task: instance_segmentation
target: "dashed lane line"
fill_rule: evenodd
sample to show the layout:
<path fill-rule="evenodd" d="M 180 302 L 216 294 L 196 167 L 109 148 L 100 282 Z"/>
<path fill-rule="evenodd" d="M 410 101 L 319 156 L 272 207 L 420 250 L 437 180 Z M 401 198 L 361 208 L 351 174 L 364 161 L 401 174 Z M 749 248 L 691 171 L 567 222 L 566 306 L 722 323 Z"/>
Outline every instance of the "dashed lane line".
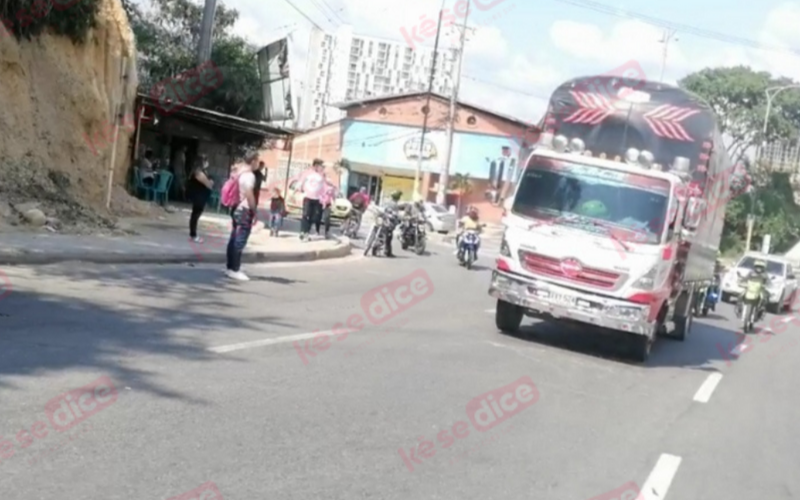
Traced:
<path fill-rule="evenodd" d="M 226 353 L 235 351 L 291 342 L 310 339 L 321 336 L 336 334 L 351 333 L 358 330 L 341 329 L 343 330 L 329 330 L 298 334 L 271 338 L 254 341 L 225 345 L 207 348 L 208 352 L 221 353 Z"/>
<path fill-rule="evenodd" d="M 707 403 L 710 399 L 712 394 L 723 377 L 722 373 L 715 372 L 708 375 L 708 376 L 695 394 L 693 400 L 702 403 Z"/>
<path fill-rule="evenodd" d="M 681 457 L 668 454 L 662 454 L 641 489 L 640 499 L 645 500 L 664 500 L 666 497 L 672 482 L 682 460 Z"/>

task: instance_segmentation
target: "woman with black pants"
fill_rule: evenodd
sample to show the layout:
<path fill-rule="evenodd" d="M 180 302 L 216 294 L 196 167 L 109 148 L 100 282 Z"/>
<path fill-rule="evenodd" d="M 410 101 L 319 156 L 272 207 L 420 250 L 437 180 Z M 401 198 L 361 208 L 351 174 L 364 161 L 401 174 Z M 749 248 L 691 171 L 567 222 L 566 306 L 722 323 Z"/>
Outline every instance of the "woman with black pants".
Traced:
<path fill-rule="evenodd" d="M 198 159 L 195 167 L 191 172 L 189 181 L 187 183 L 187 188 L 192 204 L 192 210 L 190 218 L 190 238 L 194 241 L 198 243 L 202 242 L 197 233 L 197 226 L 213 188 L 213 182 L 208 175 L 208 161 L 204 156 Z"/>

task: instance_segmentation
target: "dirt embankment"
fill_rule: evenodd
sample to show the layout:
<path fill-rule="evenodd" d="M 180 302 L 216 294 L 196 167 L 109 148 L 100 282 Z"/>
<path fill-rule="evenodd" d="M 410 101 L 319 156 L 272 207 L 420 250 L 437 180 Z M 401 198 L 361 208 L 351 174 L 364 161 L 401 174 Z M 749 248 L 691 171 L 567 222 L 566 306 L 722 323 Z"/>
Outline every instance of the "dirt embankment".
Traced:
<path fill-rule="evenodd" d="M 137 84 L 134 39 L 120 0 L 101 0 L 96 28 L 90 31 L 86 44 L 75 45 L 70 39 L 46 33 L 30 41 L 17 39 L 0 24 L 0 159 L 0 228 L 24 220 L 23 211 L 39 210 L 47 217 L 57 219 L 63 230 L 90 231 L 113 227 L 115 215 L 144 214 L 148 207 L 127 195 L 124 190 L 129 144 L 131 131 L 121 128 L 117 143 L 112 211 L 104 209 L 113 138 L 113 103 L 116 96 L 124 105 L 123 113 L 132 114 Z M 122 60 L 127 57 L 128 81 L 122 82 Z"/>

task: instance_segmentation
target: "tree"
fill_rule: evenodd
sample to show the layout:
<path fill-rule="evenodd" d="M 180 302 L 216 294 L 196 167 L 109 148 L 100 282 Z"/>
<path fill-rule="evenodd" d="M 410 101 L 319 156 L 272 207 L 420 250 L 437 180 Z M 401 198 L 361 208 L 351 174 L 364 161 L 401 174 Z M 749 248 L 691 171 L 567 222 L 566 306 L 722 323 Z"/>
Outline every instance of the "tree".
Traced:
<path fill-rule="evenodd" d="M 147 92 L 154 84 L 179 74 L 197 65 L 196 52 L 199 40 L 203 6 L 190 0 L 154 0 L 151 10 L 145 12 L 131 0 L 122 0 L 136 39 L 139 56 L 139 75 L 143 93 Z M 257 66 L 257 49 L 242 38 L 230 33 L 240 14 L 218 2 L 213 28 L 211 61 L 220 69 L 223 79 L 220 86 L 197 101 L 193 105 L 259 121 L 263 113 L 260 92 L 261 86 Z"/>
<path fill-rule="evenodd" d="M 721 131 L 727 142 L 728 152 L 735 163 L 740 161 L 747 150 L 762 140 L 761 133 L 766 110 L 767 100 L 765 92 L 767 88 L 790 84 L 791 80 L 784 78 L 775 78 L 767 72 L 757 72 L 745 66 L 729 67 L 707 68 L 687 76 L 678 83 L 681 87 L 698 95 L 707 101 L 719 118 Z M 800 92 L 781 92 L 773 101 L 768 120 L 768 142 L 796 136 L 800 127 Z"/>

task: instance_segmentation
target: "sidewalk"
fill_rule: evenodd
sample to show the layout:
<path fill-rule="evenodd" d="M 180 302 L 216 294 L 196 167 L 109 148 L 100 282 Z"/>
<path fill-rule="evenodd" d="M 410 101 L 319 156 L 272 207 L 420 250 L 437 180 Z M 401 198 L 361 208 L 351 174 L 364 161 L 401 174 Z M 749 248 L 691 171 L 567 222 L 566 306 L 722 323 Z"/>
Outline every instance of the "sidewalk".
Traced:
<path fill-rule="evenodd" d="M 82 235 L 49 233 L 38 231 L 0 232 L 0 265 L 39 265 L 74 261 L 109 264 L 164 263 L 224 263 L 226 259 L 226 250 L 230 229 L 230 218 L 226 215 L 213 213 L 201 217 L 199 232 L 204 241 L 200 243 L 192 242 L 188 236 L 188 214 L 183 210 L 154 219 L 121 219 L 115 235 Z M 345 238 L 300 242 L 297 233 L 285 231 L 277 238 L 271 237 L 260 221 L 252 233 L 243 257 L 243 262 L 299 262 L 346 257 L 351 253 L 351 243 Z"/>

